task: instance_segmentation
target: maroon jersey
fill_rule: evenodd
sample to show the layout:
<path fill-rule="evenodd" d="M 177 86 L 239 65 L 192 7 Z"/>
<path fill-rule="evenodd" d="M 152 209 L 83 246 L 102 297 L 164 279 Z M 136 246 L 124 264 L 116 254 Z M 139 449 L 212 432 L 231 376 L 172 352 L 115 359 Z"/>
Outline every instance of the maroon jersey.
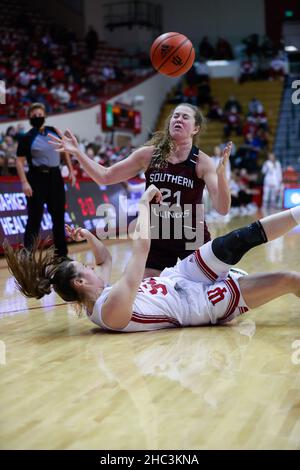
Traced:
<path fill-rule="evenodd" d="M 146 181 L 146 186 L 153 184 L 159 188 L 162 194 L 162 200 L 158 210 L 158 204 L 151 204 L 151 232 L 152 237 L 151 246 L 146 266 L 161 270 L 167 267 L 175 265 L 179 256 L 182 259 L 195 251 L 186 249 L 186 243 L 195 241 L 196 236 L 194 235 L 197 229 L 199 240 L 199 234 L 203 234 L 202 239 L 204 243 L 210 240 L 210 235 L 203 217 L 203 207 L 200 205 L 197 212 L 197 206 L 202 204 L 203 191 L 205 186 L 204 180 L 198 178 L 196 171 L 196 166 L 199 149 L 193 146 L 186 160 L 180 163 L 174 164 L 167 162 L 167 166 L 162 169 L 148 168 L 145 173 Z"/>

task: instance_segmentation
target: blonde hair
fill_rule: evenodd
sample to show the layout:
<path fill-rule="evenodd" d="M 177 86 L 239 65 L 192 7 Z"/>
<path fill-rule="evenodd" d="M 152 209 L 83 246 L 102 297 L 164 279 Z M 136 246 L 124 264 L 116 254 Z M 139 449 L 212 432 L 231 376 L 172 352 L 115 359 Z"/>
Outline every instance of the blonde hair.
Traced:
<path fill-rule="evenodd" d="M 169 131 L 169 127 L 171 119 L 175 109 L 180 106 L 184 106 L 188 107 L 194 111 L 195 125 L 199 127 L 199 131 L 193 136 L 193 145 L 199 146 L 199 139 L 200 133 L 202 133 L 206 126 L 206 120 L 199 108 L 195 106 L 188 103 L 181 103 L 176 106 L 173 110 L 171 114 L 166 119 L 163 131 L 159 131 L 155 132 L 151 139 L 150 139 L 142 146 L 154 146 L 154 150 L 151 162 L 149 166 L 158 170 L 167 167 L 167 160 L 173 150 L 174 151 L 176 148 L 176 144 L 172 138 Z"/>
<path fill-rule="evenodd" d="M 8 266 L 9 270 L 14 277 L 17 288 L 25 297 L 41 299 L 45 295 L 50 294 L 52 285 L 56 293 L 64 300 L 68 302 L 78 302 L 79 305 L 84 301 L 73 286 L 71 281 L 76 278 L 79 274 L 71 260 L 66 260 L 56 255 L 53 246 L 44 250 L 39 248 L 40 242 L 40 238 L 36 238 L 34 242 L 31 251 L 24 247 L 14 250 L 9 244 L 6 239 L 3 244 L 4 253 Z M 48 241 L 50 239 L 45 239 L 44 246 Z"/>

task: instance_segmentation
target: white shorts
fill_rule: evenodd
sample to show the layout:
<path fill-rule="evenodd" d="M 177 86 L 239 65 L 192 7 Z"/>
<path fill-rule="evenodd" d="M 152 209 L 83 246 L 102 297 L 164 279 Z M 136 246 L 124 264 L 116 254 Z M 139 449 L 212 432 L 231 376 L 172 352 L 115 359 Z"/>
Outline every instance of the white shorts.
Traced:
<path fill-rule="evenodd" d="M 225 323 L 230 321 L 234 318 L 248 311 L 249 310 L 242 295 L 238 279 L 246 274 L 240 273 L 236 273 L 231 271 L 228 277 L 205 288 L 205 298 L 209 308 L 209 313 L 212 323 Z"/>
<path fill-rule="evenodd" d="M 246 275 L 247 273 L 237 268 L 232 268 L 218 259 L 212 251 L 210 241 L 197 250 L 191 255 L 180 261 L 172 268 L 167 268 L 159 275 L 162 277 L 168 277 L 172 279 L 188 291 L 188 298 L 190 310 L 193 319 L 192 324 L 217 323 L 224 323 L 230 321 L 235 317 L 249 310 L 243 298 L 238 281 L 239 277 Z M 201 283 L 201 287 L 197 288 L 197 283 Z M 204 318 L 209 319 L 205 322 Z"/>

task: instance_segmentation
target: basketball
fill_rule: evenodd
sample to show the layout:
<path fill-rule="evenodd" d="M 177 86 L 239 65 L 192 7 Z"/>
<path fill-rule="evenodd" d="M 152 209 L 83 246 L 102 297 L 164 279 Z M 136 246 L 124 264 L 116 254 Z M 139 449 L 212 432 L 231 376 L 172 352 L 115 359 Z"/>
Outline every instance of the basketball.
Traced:
<path fill-rule="evenodd" d="M 153 67 L 160 73 L 172 77 L 176 77 L 185 74 L 193 65 L 195 58 L 195 51 L 192 42 L 187 37 L 180 33 L 174 32 L 169 32 L 163 34 L 156 38 L 151 47 L 150 56 Z"/>

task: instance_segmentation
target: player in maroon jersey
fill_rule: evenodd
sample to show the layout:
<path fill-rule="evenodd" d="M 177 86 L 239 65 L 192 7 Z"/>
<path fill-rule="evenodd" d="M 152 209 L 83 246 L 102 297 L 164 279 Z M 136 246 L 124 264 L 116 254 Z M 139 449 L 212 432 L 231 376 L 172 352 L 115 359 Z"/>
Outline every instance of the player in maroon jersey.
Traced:
<path fill-rule="evenodd" d="M 204 120 L 202 114 L 198 108 L 189 104 L 182 104 L 177 106 L 166 121 L 164 131 L 155 133 L 153 137 L 141 147 L 137 149 L 127 158 L 107 168 L 100 165 L 92 160 L 80 150 L 78 143 L 74 135 L 68 130 L 63 134 L 58 130 L 61 139 L 51 136 L 51 140 L 57 151 L 64 151 L 75 155 L 89 176 L 99 184 L 107 185 L 125 181 L 134 176 L 141 171 L 145 172 L 147 187 L 154 183 L 162 193 L 162 206 L 157 217 L 171 221 L 170 228 L 170 234 L 164 240 L 161 231 L 161 225 L 158 220 L 154 222 L 153 231 L 158 231 L 158 238 L 153 238 L 146 266 L 145 276 L 157 276 L 164 268 L 172 266 L 176 263 L 178 257 L 183 258 L 192 253 L 195 249 L 188 249 L 186 243 L 192 241 L 191 236 L 203 232 L 202 243 L 207 242 L 211 237 L 204 221 L 197 220 L 196 208 L 202 201 L 203 190 L 206 184 L 214 208 L 222 215 L 226 215 L 230 208 L 231 198 L 225 171 L 226 163 L 229 158 L 231 149 L 231 142 L 226 147 L 217 170 L 209 156 L 202 152 L 195 144 L 203 128 Z M 174 209 L 174 205 L 178 207 L 177 216 L 181 221 L 182 236 L 176 240 L 174 224 L 174 210 L 168 210 L 171 205 Z M 196 241 L 199 246 L 199 236 Z"/>

